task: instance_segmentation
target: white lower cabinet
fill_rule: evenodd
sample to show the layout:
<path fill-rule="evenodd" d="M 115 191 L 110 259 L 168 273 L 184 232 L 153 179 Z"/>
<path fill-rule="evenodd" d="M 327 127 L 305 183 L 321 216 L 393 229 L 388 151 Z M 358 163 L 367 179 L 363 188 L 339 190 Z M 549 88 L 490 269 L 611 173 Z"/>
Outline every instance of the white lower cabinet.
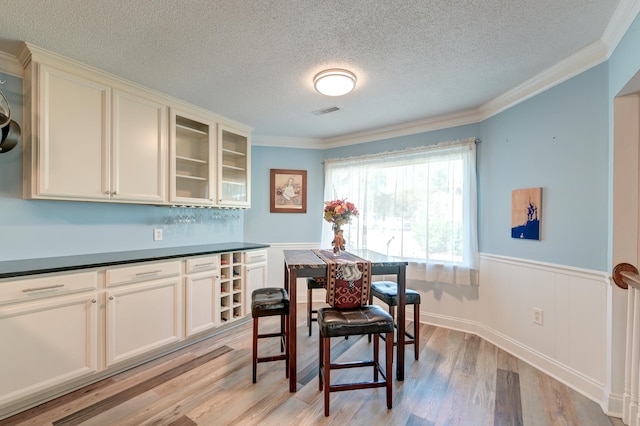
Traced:
<path fill-rule="evenodd" d="M 217 255 L 208 257 L 192 259 L 186 261 L 186 265 L 187 275 L 185 279 L 185 333 L 187 337 L 215 328 L 219 325 L 219 316 L 218 307 L 220 278 L 218 266 L 219 262 Z"/>
<path fill-rule="evenodd" d="M 183 337 L 182 315 L 182 279 L 180 275 L 164 278 L 151 279 L 156 275 L 163 272 L 174 267 L 179 271 L 179 262 L 172 262 L 168 264 L 150 264 L 143 266 L 126 268 L 131 275 L 144 281 L 108 288 L 105 294 L 106 298 L 106 363 L 107 367 L 139 356 L 172 343 L 180 341 Z M 138 267 L 140 272 L 135 272 Z"/>
<path fill-rule="evenodd" d="M 0 334 L 2 341 L 0 352 L 0 413 L 4 407 L 31 396 L 91 375 L 98 371 L 98 307 L 96 290 L 88 291 L 77 288 L 84 278 L 88 279 L 84 286 L 90 288 L 96 285 L 96 274 L 78 274 L 79 278 L 73 276 L 67 281 L 65 276 L 58 276 L 48 279 L 28 280 L 0 283 L 4 291 L 0 298 Z M 23 295 L 34 300 L 24 300 Z M 12 297 L 11 290 L 16 297 Z"/>
<path fill-rule="evenodd" d="M 186 257 L 174 260 L 138 262 L 118 267 L 97 268 L 0 280 L 0 419 L 33 406 L 84 383 L 88 384 L 108 371 L 118 371 L 144 361 L 148 358 L 179 347 L 198 337 L 250 314 L 252 290 L 266 286 L 267 274 L 266 250 L 248 250 Z"/>
<path fill-rule="evenodd" d="M 245 266 L 245 306 L 247 315 L 251 313 L 251 304 L 252 292 L 257 289 L 266 287 L 267 277 L 267 262 L 261 263 L 249 264 Z"/>
<path fill-rule="evenodd" d="M 267 250 L 253 250 L 244 252 L 244 267 L 245 289 L 245 314 L 247 315 L 251 313 L 251 304 L 252 292 L 257 289 L 267 287 Z"/>

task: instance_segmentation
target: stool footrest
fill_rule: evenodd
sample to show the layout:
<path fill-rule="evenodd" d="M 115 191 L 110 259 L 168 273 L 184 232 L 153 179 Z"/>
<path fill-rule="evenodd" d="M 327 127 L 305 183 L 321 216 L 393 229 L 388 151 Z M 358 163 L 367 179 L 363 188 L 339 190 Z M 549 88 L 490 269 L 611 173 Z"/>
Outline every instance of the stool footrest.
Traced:
<path fill-rule="evenodd" d="M 266 334 L 259 334 L 258 333 L 257 338 L 268 338 L 279 337 L 283 337 L 285 336 L 281 333 L 268 333 Z"/>
<path fill-rule="evenodd" d="M 386 385 L 386 378 L 385 381 L 378 381 L 364 382 L 345 384 L 334 384 L 329 386 L 329 391 L 334 392 L 354 390 L 363 389 L 383 387 L 387 386 Z"/>
<path fill-rule="evenodd" d="M 368 367 L 378 367 L 378 364 L 373 360 L 359 360 L 357 361 L 353 361 L 337 363 L 331 363 L 330 365 L 331 369 L 343 369 L 347 368 Z"/>
<path fill-rule="evenodd" d="M 257 360 L 258 363 L 265 362 L 277 361 L 286 360 L 286 355 L 278 355 L 276 356 L 262 357 L 258 357 Z"/>
<path fill-rule="evenodd" d="M 410 333 L 405 333 L 406 336 L 410 338 L 409 339 L 405 339 L 404 344 L 405 342 L 405 345 L 415 344 L 415 340 L 414 336 L 409 334 Z M 386 337 L 383 335 L 380 336 L 383 341 L 386 341 Z M 397 346 L 397 341 L 394 340 L 393 345 L 396 346 Z"/>

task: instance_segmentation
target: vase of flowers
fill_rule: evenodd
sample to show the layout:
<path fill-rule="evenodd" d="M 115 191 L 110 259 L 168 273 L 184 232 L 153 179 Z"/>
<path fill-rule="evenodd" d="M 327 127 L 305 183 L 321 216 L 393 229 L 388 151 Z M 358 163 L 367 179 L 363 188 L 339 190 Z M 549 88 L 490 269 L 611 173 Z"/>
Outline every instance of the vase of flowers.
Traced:
<path fill-rule="evenodd" d="M 338 199 L 330 201 L 325 201 L 324 214 L 324 219 L 328 222 L 332 224 L 332 229 L 334 233 L 334 238 L 332 243 L 334 255 L 339 255 L 342 250 L 345 250 L 344 238 L 343 233 L 342 226 L 351 222 L 351 218 L 358 216 L 358 211 L 354 204 L 343 199 Z"/>

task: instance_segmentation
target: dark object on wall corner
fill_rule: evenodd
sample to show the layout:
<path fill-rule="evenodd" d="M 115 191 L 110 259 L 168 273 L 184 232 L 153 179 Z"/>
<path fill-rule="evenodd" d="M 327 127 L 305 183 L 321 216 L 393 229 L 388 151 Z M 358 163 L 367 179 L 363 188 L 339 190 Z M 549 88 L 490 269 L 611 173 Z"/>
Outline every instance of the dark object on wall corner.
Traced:
<path fill-rule="evenodd" d="M 4 153 L 9 151 L 15 147 L 19 141 L 21 136 L 21 130 L 19 124 L 13 120 L 9 120 L 9 123 L 7 124 L 1 129 L 2 133 L 0 141 L 0 153 Z M 0 122 L 4 122 L 7 118 L 5 114 L 0 113 Z"/>

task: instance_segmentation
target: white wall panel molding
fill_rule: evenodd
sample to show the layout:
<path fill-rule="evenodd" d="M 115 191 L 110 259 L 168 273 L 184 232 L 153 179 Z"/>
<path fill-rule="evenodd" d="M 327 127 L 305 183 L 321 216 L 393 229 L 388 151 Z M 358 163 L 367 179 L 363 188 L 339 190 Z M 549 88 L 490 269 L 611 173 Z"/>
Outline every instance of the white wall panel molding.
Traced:
<path fill-rule="evenodd" d="M 597 279 L 601 279 L 604 284 L 610 284 L 610 274 L 607 272 L 556 264 L 531 260 L 491 254 L 481 253 L 480 255 L 481 261 L 484 260 L 504 263 L 507 264 L 523 266 L 544 270 L 578 275 L 586 278 Z"/>

